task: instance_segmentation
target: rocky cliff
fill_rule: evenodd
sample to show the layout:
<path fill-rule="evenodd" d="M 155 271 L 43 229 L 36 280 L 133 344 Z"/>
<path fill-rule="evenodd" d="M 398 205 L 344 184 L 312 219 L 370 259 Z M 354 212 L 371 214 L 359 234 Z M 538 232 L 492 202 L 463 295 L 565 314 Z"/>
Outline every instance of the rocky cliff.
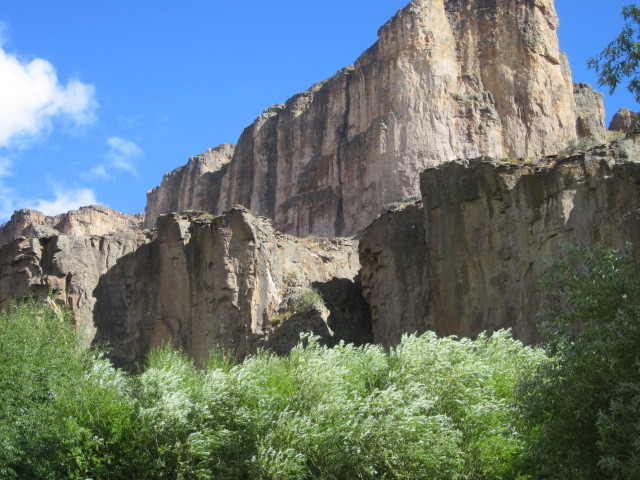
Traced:
<path fill-rule="evenodd" d="M 426 171 L 421 175 L 422 203 L 380 217 L 365 231 L 360 247 L 364 295 L 371 306 L 374 342 L 396 345 L 402 333 L 434 329 L 438 334 L 472 336 L 482 331 L 511 327 L 516 337 L 528 342 L 537 341 L 536 315 L 548 299 L 538 283 L 547 266 L 545 259 L 561 254 L 563 245 L 575 242 L 590 243 L 604 241 L 610 246 L 621 247 L 628 242 L 640 248 L 640 133 L 634 133 L 621 140 L 570 156 L 553 156 L 539 159 L 498 161 L 485 158 L 449 163 Z"/>
<path fill-rule="evenodd" d="M 93 316 L 96 301 L 95 290 L 101 277 L 113 267 L 120 258 L 133 252 L 150 239 L 143 232 L 128 232 L 95 236 L 77 236 L 58 234 L 51 237 L 48 231 L 45 237 L 18 238 L 0 247 L 0 310 L 7 308 L 12 300 L 31 296 L 44 297 L 50 294 L 56 303 L 70 307 L 87 347 L 93 342 L 96 332 Z"/>
<path fill-rule="evenodd" d="M 98 331 L 95 342 L 107 342 L 112 350 L 112 358 L 119 364 L 130 365 L 144 357 L 150 347 L 168 342 L 181 347 L 194 359 L 202 361 L 213 347 L 221 347 L 241 357 L 254 352 L 261 346 L 285 353 L 298 342 L 300 333 L 308 331 L 321 336 L 329 345 L 342 339 L 359 343 L 371 340 L 368 307 L 359 293 L 357 278 L 359 269 L 357 245 L 349 240 L 301 240 L 275 232 L 267 220 L 255 218 L 245 209 L 234 209 L 220 216 L 170 215 L 160 217 L 157 224 L 157 238 L 134 253 L 121 258 L 112 269 L 102 276 L 95 291 L 96 301 L 94 320 Z M 311 291 L 318 291 L 324 299 L 315 306 L 301 309 L 295 305 L 299 295 L 312 295 Z"/>
<path fill-rule="evenodd" d="M 64 214 L 53 216 L 46 216 L 38 211 L 26 209 L 16 211 L 8 222 L 0 226 L 0 246 L 21 237 L 42 237 L 55 236 L 61 234 L 74 236 L 83 235 L 104 235 L 112 233 L 140 231 L 144 220 L 144 214 L 132 215 L 119 212 L 103 206 L 92 205 L 68 212 Z"/>
<path fill-rule="evenodd" d="M 146 228 L 154 228 L 157 217 L 163 214 L 175 212 L 198 211 L 216 211 L 212 206 L 219 203 L 221 182 L 236 146 L 229 143 L 210 149 L 205 153 L 191 157 L 186 165 L 180 167 L 164 176 L 161 185 L 147 192 L 147 204 L 145 210 L 145 220 L 144 224 Z"/>
<path fill-rule="evenodd" d="M 156 214 L 193 208 L 219 213 L 235 205 L 244 205 L 254 213 L 271 218 L 278 230 L 297 235 L 353 235 L 369 224 L 385 204 L 419 192 L 418 172 L 449 160 L 487 155 L 495 158 L 536 156 L 558 152 L 580 136 L 604 137 L 602 98 L 584 84 L 574 87 L 567 61 L 558 46 L 556 31 L 558 23 L 552 0 L 414 0 L 378 31 L 378 41 L 351 66 L 282 104 L 268 108 L 241 136 L 230 163 L 222 162 L 219 170 L 200 169 L 192 161 L 163 180 L 161 187 L 148 193 L 147 226 L 152 224 Z"/>
<path fill-rule="evenodd" d="M 211 347 L 221 347 L 242 358 L 261 347 L 287 353 L 298 341 L 301 333 L 308 332 L 321 336 L 327 345 L 341 340 L 358 343 L 371 342 L 370 314 L 359 287 L 357 243 L 344 239 L 297 239 L 274 231 L 268 220 L 256 218 L 244 209 L 234 209 L 220 216 L 201 214 L 161 216 L 158 221 L 156 235 L 149 231 L 111 234 L 101 236 L 63 235 L 16 239 L 0 248 L 0 309 L 7 307 L 11 299 L 52 294 L 53 301 L 71 308 L 87 344 L 108 344 L 116 364 L 131 366 L 144 359 L 149 347 L 169 343 L 181 347 L 196 360 L 206 358 Z"/>

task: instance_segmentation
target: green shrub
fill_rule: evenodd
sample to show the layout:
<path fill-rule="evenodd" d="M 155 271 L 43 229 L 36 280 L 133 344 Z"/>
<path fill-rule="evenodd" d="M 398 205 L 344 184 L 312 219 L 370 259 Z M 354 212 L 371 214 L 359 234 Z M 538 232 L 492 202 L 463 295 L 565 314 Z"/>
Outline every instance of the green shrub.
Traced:
<path fill-rule="evenodd" d="M 322 295 L 317 291 L 310 289 L 306 289 L 293 295 L 291 299 L 291 305 L 295 313 L 308 313 L 316 311 L 321 311 L 324 307 L 324 303 Z"/>
<path fill-rule="evenodd" d="M 536 376 L 523 386 L 520 396 L 523 416 L 530 433 L 529 470 L 537 477 L 556 479 L 621 479 L 640 478 L 640 417 L 638 413 L 640 398 L 640 281 L 634 270 L 635 266 L 633 252 L 629 250 L 622 252 L 598 246 L 594 251 L 584 246 L 571 248 L 567 261 L 554 263 L 546 280 L 547 287 L 556 291 L 562 300 L 559 310 L 545 313 L 545 329 L 551 340 L 549 347 L 553 357 L 551 362 L 542 366 Z"/>
<path fill-rule="evenodd" d="M 0 479 L 199 479 L 333 480 L 338 479 L 514 479 L 516 461 L 523 448 L 513 401 L 519 375 L 530 375 L 545 358 L 542 351 L 524 347 L 504 332 L 474 340 L 437 339 L 433 334 L 406 337 L 397 349 L 387 354 L 380 346 L 356 347 L 342 344 L 334 348 L 321 347 L 316 338 L 307 338 L 285 358 L 264 351 L 235 366 L 223 355 L 216 355 L 200 370 L 181 352 L 164 347 L 151 353 L 145 372 L 131 377 L 113 368 L 105 359 L 79 349 L 72 327 L 64 324 L 47 308 L 31 303 L 15 308 L 0 321 Z"/>

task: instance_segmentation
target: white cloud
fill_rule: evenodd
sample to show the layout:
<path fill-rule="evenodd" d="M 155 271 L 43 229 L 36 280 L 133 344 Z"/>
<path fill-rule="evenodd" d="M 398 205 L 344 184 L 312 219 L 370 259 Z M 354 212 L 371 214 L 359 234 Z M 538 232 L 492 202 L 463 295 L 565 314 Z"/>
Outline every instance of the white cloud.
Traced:
<path fill-rule="evenodd" d="M 84 188 L 74 190 L 60 191 L 55 192 L 55 198 L 52 200 L 46 200 L 42 199 L 34 200 L 26 208 L 34 209 L 48 215 L 55 215 L 77 209 L 82 206 L 94 205 L 98 203 L 96 199 L 95 194 L 91 189 Z"/>
<path fill-rule="evenodd" d="M 87 174 L 83 174 L 83 176 L 89 179 L 101 178 L 102 179 L 109 180 L 113 178 L 108 172 L 107 168 L 103 163 L 92 168 Z"/>
<path fill-rule="evenodd" d="M 77 125 L 90 124 L 95 118 L 95 110 L 97 106 L 94 86 L 72 79 L 65 85 L 60 84 L 54 67 L 49 61 L 38 58 L 26 61 L 6 52 L 2 47 L 6 26 L 0 26 L 0 147 L 6 147 L 21 141 L 32 139 L 42 132 L 49 129 L 54 121 L 62 119 Z"/>
<path fill-rule="evenodd" d="M 13 163 L 10 158 L 4 157 L 0 157 L 0 179 L 7 176 L 11 175 L 11 171 L 10 170 L 13 165 Z"/>
<path fill-rule="evenodd" d="M 135 166 L 135 159 L 141 157 L 143 154 L 143 150 L 136 144 L 132 141 L 117 137 L 111 137 L 106 142 L 110 149 L 105 158 L 109 161 L 109 165 L 116 170 L 126 171 L 131 173 L 134 175 L 139 175 Z M 102 167 L 100 165 L 96 168 Z"/>

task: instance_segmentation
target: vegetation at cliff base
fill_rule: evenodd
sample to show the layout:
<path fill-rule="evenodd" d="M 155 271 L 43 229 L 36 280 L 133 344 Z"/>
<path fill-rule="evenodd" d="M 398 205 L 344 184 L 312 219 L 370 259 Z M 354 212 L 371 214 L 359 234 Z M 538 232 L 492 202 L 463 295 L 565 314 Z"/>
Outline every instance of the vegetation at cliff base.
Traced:
<path fill-rule="evenodd" d="M 262 352 L 236 365 L 214 352 L 205 368 L 197 368 L 180 351 L 164 348 L 153 351 L 143 372 L 134 376 L 113 368 L 100 354 L 81 349 L 73 328 L 47 307 L 34 302 L 18 304 L 0 318 L 0 479 L 269 479 L 273 480 L 332 479 L 478 479 L 630 479 L 639 477 L 640 421 L 637 408 L 640 401 L 640 283 L 635 275 L 632 254 L 602 248 L 595 251 L 575 249 L 566 263 L 558 262 L 551 269 L 548 286 L 559 292 L 559 308 L 545 316 L 546 328 L 551 340 L 546 349 L 525 347 L 504 331 L 474 340 L 408 336 L 390 353 L 377 346 L 325 348 L 311 337 L 285 357 Z M 582 325 L 581 333 L 570 335 L 577 321 Z"/>
<path fill-rule="evenodd" d="M 633 250 L 619 251 L 600 246 L 594 250 L 583 246 L 569 249 L 566 261 L 556 261 L 545 281 L 550 290 L 557 289 L 561 302 L 555 311 L 545 312 L 543 326 L 551 341 L 548 346 L 552 361 L 543 364 L 532 380 L 523 384 L 520 391 L 521 410 L 530 435 L 527 445 L 529 468 L 539 478 L 571 480 L 622 479 L 640 479 L 640 279 L 637 274 Z"/>

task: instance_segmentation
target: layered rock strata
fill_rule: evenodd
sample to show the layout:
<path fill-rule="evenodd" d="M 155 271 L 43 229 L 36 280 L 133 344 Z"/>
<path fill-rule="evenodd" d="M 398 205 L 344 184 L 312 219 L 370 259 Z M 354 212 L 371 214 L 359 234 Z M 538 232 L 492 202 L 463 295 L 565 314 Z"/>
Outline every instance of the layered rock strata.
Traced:
<path fill-rule="evenodd" d="M 558 152 L 582 135 L 603 135 L 601 98 L 585 86 L 574 87 L 568 65 L 558 46 L 556 32 L 558 21 L 552 0 L 414 0 L 379 30 L 378 41 L 351 66 L 282 104 L 269 108 L 242 134 L 231 161 L 223 165 L 216 176 L 207 170 L 207 179 L 179 180 L 169 193 L 169 180 L 149 195 L 147 226 L 158 213 L 195 206 L 216 213 L 241 204 L 255 213 L 272 219 L 278 230 L 297 235 L 353 235 L 369 224 L 383 205 L 419 193 L 418 176 L 422 170 L 456 158 L 536 156 Z M 187 201 L 179 200 L 189 183 L 209 185 Z M 188 165 L 176 177 L 196 169 Z M 162 199 L 179 197 L 170 203 Z"/>
<path fill-rule="evenodd" d="M 574 242 L 590 243 L 604 241 L 610 246 L 621 247 L 627 242 L 640 248 L 640 134 L 631 134 L 622 140 L 571 156 L 553 156 L 536 160 L 516 161 L 497 161 L 484 158 L 450 163 L 425 171 L 421 177 L 423 204 L 383 215 L 367 228 L 360 245 L 363 291 L 371 306 L 374 342 L 391 346 L 397 344 L 400 334 L 434 329 L 439 335 L 473 336 L 484 330 L 512 327 L 515 336 L 527 342 L 537 341 L 536 315 L 550 298 L 538 283 L 547 268 L 546 259 L 560 255 L 565 245 Z M 396 240 L 388 242 L 390 232 L 398 232 Z"/>
<path fill-rule="evenodd" d="M 0 246 L 21 237 L 43 237 L 61 235 L 83 236 L 102 235 L 113 233 L 141 231 L 145 215 L 139 214 L 135 215 L 127 214 L 102 206 L 92 205 L 73 210 L 66 213 L 54 216 L 46 216 L 38 211 L 26 209 L 15 211 L 10 220 L 0 227 Z"/>

